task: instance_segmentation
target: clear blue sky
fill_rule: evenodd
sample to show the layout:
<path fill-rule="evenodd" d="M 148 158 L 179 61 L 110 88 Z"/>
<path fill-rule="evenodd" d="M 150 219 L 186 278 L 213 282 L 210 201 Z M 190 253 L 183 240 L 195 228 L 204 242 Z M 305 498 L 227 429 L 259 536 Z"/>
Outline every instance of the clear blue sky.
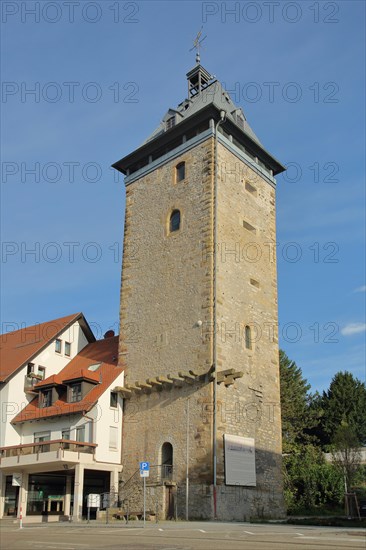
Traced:
<path fill-rule="evenodd" d="M 289 167 L 287 176 L 278 177 L 277 206 L 280 345 L 298 364 L 315 391 L 325 389 L 336 371 L 347 369 L 359 378 L 365 379 L 365 254 L 365 184 L 364 180 L 365 122 L 364 100 L 365 86 L 365 3 L 361 1 L 331 2 L 239 2 L 80 2 L 47 2 L 2 2 L 2 190 L 2 330 L 8 330 L 9 324 L 33 324 L 82 310 L 99 337 L 107 328 L 117 328 L 124 210 L 124 188 L 122 179 L 116 180 L 109 165 L 137 147 L 153 131 L 169 107 L 174 107 L 187 96 L 185 74 L 194 64 L 194 52 L 189 52 L 194 36 L 203 24 L 206 35 L 201 63 L 227 86 L 266 148 Z"/>

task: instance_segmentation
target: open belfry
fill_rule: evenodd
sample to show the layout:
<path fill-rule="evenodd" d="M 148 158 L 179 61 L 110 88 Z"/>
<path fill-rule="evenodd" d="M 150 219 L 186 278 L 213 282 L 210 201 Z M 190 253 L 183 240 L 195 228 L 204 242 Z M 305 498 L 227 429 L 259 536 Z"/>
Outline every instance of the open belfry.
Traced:
<path fill-rule="evenodd" d="M 143 494 L 139 463 L 144 460 L 151 464 L 146 484 L 146 510 L 163 518 L 176 517 L 193 519 L 248 520 L 255 517 L 278 517 L 284 514 L 282 478 L 280 392 L 277 326 L 277 302 L 275 202 L 276 176 L 285 168 L 264 148 L 249 125 L 241 108 L 236 106 L 221 84 L 202 66 L 198 54 L 196 66 L 187 73 L 188 97 L 174 109 L 169 109 L 159 126 L 140 147 L 114 164 L 114 168 L 125 174 L 126 206 L 121 296 L 119 362 L 126 367 L 125 384 L 117 389 L 124 399 L 121 499 L 131 514 L 141 509 Z"/>

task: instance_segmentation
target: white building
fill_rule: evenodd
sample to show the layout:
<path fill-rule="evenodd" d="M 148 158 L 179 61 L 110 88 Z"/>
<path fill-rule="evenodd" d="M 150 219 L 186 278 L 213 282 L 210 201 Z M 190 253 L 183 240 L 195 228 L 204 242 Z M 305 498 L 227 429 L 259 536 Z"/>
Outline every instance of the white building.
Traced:
<path fill-rule="evenodd" d="M 79 314 L 10 333 L 2 336 L 2 391 L 1 487 L 0 518 L 7 515 L 38 516 L 47 516 L 48 521 L 71 515 L 77 520 L 86 514 L 86 495 L 90 493 L 118 492 L 118 475 L 121 470 L 122 399 L 112 388 L 123 385 L 123 369 L 117 367 L 118 351 L 118 337 L 111 336 L 96 342 L 82 314 Z"/>

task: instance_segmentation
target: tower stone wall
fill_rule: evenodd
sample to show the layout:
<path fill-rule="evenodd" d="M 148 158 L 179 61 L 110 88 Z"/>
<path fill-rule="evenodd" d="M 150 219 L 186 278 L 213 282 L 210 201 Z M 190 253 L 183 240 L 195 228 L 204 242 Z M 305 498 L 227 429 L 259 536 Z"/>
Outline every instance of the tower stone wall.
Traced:
<path fill-rule="evenodd" d="M 175 146 L 167 141 L 168 134 L 161 130 L 136 154 L 143 162 L 127 157 L 121 161 L 126 171 L 126 207 L 120 317 L 120 359 L 126 366 L 122 461 L 123 465 L 121 498 L 128 501 L 132 514 L 142 507 L 142 480 L 138 475 L 139 461 L 149 461 L 153 469 L 147 482 L 147 509 L 169 518 L 173 513 L 185 518 L 187 494 L 189 517 L 198 519 L 247 520 L 254 517 L 278 517 L 284 514 L 282 478 L 282 460 L 277 323 L 277 297 L 275 203 L 275 183 L 273 171 L 230 134 L 230 125 L 216 135 L 218 119 L 225 125 L 221 110 L 203 115 L 209 106 L 198 96 L 180 105 L 183 112 L 202 102 L 201 106 L 183 128 L 197 120 L 196 130 L 183 130 L 179 137 L 172 121 Z M 226 472 L 224 436 L 237 436 L 254 439 L 256 484 L 229 485 Z M 284 168 L 264 150 L 242 117 L 243 141 L 251 139 L 252 145 L 278 173 Z M 164 473 L 163 444 L 170 444 L 173 450 L 172 470 L 167 477 Z M 169 231 L 169 219 L 174 210 L 180 210 L 181 219 L 179 231 Z M 185 179 L 177 182 L 177 165 L 185 162 Z M 225 107 L 231 103 L 227 97 L 219 97 Z M 214 456 L 216 448 L 217 455 L 215 480 Z M 204 92 L 209 103 L 209 85 Z M 174 117 L 170 109 L 167 121 Z M 146 157 L 148 148 L 153 153 Z M 129 166 L 133 165 L 132 178 Z"/>

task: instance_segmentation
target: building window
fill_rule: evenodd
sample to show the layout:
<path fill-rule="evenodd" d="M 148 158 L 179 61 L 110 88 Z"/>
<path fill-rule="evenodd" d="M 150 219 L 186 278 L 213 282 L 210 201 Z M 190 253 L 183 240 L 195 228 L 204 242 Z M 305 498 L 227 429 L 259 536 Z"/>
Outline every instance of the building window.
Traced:
<path fill-rule="evenodd" d="M 260 284 L 259 281 L 256 280 L 252 278 L 250 278 L 250 284 L 256 288 L 258 289 L 260 288 Z"/>
<path fill-rule="evenodd" d="M 70 402 L 77 402 L 81 400 L 82 398 L 81 383 L 75 383 L 70 386 Z"/>
<path fill-rule="evenodd" d="M 251 329 L 249 325 L 245 326 L 245 347 L 248 349 L 252 349 L 252 342 Z"/>
<path fill-rule="evenodd" d="M 40 397 L 40 407 L 43 408 L 50 407 L 52 404 L 52 389 L 48 389 L 41 392 Z"/>
<path fill-rule="evenodd" d="M 70 441 L 70 429 L 63 429 L 61 433 L 61 439 L 66 441 Z M 68 449 L 70 448 L 70 444 L 68 443 L 64 443 L 63 446 L 64 449 Z"/>
<path fill-rule="evenodd" d="M 172 116 L 168 118 L 166 122 L 166 130 L 168 130 L 175 126 L 175 116 Z"/>
<path fill-rule="evenodd" d="M 257 191 L 256 187 L 252 185 L 249 181 L 246 181 L 245 183 L 245 187 L 246 191 L 247 191 L 255 196 L 257 195 Z"/>
<path fill-rule="evenodd" d="M 243 226 L 246 230 L 255 234 L 256 232 L 256 228 L 249 223 L 247 221 L 243 220 Z"/>
<path fill-rule="evenodd" d="M 171 443 L 166 442 L 162 445 L 161 452 L 161 475 L 162 479 L 172 479 L 173 469 L 173 447 Z"/>
<path fill-rule="evenodd" d="M 55 342 L 55 352 L 57 353 L 61 353 L 62 349 L 62 341 L 60 339 L 56 339 Z"/>
<path fill-rule="evenodd" d="M 117 450 L 118 448 L 118 428 L 116 427 L 110 427 L 109 440 L 109 449 L 112 450 Z"/>
<path fill-rule="evenodd" d="M 176 167 L 176 182 L 179 182 L 185 179 L 185 162 L 180 162 Z"/>
<path fill-rule="evenodd" d="M 115 408 L 117 408 L 118 402 L 118 396 L 117 392 L 113 392 L 113 390 L 110 394 L 110 407 Z"/>
<path fill-rule="evenodd" d="M 65 356 L 70 356 L 71 354 L 71 343 L 69 342 L 65 342 L 65 352 L 64 350 Z"/>
<path fill-rule="evenodd" d="M 76 428 L 76 441 L 79 442 L 85 442 L 85 426 L 81 426 Z"/>
<path fill-rule="evenodd" d="M 179 210 L 173 210 L 170 217 L 169 224 L 169 231 L 170 233 L 178 231 L 180 229 L 181 219 L 181 215 Z"/>
<path fill-rule="evenodd" d="M 50 441 L 51 432 L 37 432 L 35 433 L 34 434 L 34 443 L 41 443 L 45 441 Z M 50 450 L 50 445 L 39 445 L 38 449 L 36 449 L 40 452 L 49 452 Z"/>
<path fill-rule="evenodd" d="M 33 374 L 34 370 L 34 364 L 32 363 L 28 363 L 27 368 L 27 376 L 31 376 L 29 375 Z"/>
<path fill-rule="evenodd" d="M 68 428 L 63 430 L 62 429 L 61 435 L 61 439 L 68 441 L 70 440 L 70 429 Z"/>
<path fill-rule="evenodd" d="M 41 380 L 44 380 L 45 378 L 45 376 L 46 368 L 42 366 L 38 366 L 38 374 Z"/>

